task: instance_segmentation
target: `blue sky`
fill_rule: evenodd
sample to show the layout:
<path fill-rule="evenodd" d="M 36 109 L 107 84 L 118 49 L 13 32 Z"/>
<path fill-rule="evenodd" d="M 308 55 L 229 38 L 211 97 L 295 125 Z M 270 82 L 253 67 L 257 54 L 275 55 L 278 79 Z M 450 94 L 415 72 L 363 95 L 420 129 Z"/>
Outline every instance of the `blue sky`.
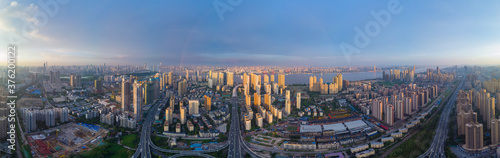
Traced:
<path fill-rule="evenodd" d="M 500 1 L 427 0 L 375 1 L 321 0 L 310 1 L 288 0 L 241 0 L 240 4 L 232 5 L 226 0 L 135 1 L 110 1 L 92 0 L 84 1 L 68 0 L 62 4 L 57 1 L 51 0 L 47 2 L 57 2 L 57 12 L 47 12 L 39 1 L 20 1 L 0 0 L 0 46 L 15 42 L 19 47 L 19 63 L 25 65 L 42 65 L 46 60 L 51 65 L 112 64 L 157 64 L 161 62 L 165 65 L 277 65 L 300 66 L 340 66 L 387 65 L 500 64 Z M 374 22 L 380 26 L 376 34 L 368 37 L 370 42 L 363 48 L 358 47 L 358 52 L 347 56 L 341 49 L 341 42 L 356 47 L 354 40 L 357 35 L 355 28 L 363 29 Z M 400 12 L 392 15 L 386 26 L 382 26 L 370 12 L 388 11 L 388 5 L 396 4 Z M 221 19 L 214 5 L 217 1 L 231 10 L 223 13 Z M 4 48 L 0 55 L 5 56 Z M 40 18 L 43 13 L 47 18 Z M 15 41 L 11 39 L 24 39 Z"/>

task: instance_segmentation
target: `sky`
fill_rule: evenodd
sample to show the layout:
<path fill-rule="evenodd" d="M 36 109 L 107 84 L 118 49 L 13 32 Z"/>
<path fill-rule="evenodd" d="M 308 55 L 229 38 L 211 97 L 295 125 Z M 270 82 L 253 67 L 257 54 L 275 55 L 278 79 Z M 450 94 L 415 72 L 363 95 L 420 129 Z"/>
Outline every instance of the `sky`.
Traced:
<path fill-rule="evenodd" d="M 500 0 L 482 1 L 458 0 L 389 0 L 371 1 L 325 0 L 302 1 L 296 0 L 159 0 L 155 1 L 51 0 L 32 1 L 26 0 L 0 0 L 0 47 L 15 43 L 18 47 L 18 64 L 41 66 L 45 61 L 52 65 L 116 64 L 149 65 L 157 64 L 178 66 L 197 65 L 222 66 L 254 66 L 261 65 L 300 66 L 359 66 L 382 65 L 449 65 L 460 64 L 483 65 L 500 65 Z M 0 53 L 1 58 L 6 59 L 6 47 Z"/>

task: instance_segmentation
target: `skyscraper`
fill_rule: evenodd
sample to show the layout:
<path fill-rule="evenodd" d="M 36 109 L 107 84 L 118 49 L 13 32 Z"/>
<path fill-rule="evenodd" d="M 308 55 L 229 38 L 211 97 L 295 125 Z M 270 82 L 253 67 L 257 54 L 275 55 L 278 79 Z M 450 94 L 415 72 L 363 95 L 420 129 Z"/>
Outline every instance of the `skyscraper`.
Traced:
<path fill-rule="evenodd" d="M 279 74 L 278 77 L 278 84 L 280 88 L 284 88 L 285 86 L 285 75 L 283 74 Z"/>
<path fill-rule="evenodd" d="M 139 122 L 141 120 L 142 114 L 142 105 L 143 101 L 141 92 L 142 90 L 142 84 L 135 81 L 134 85 L 133 86 L 133 101 L 134 115 L 134 119 Z"/>
<path fill-rule="evenodd" d="M 121 107 L 123 111 L 129 111 L 130 102 L 130 82 L 126 81 L 124 77 L 122 80 L 121 99 Z"/>
<path fill-rule="evenodd" d="M 225 84 L 229 86 L 232 87 L 234 83 L 233 78 L 234 76 L 232 72 L 226 72 L 226 77 L 227 75 L 226 80 L 227 83 Z"/>
<path fill-rule="evenodd" d="M 301 93 L 299 92 L 297 92 L 296 101 L 296 108 L 299 109 L 301 108 Z"/>
<path fill-rule="evenodd" d="M 383 106 L 382 101 L 375 100 L 373 101 L 372 102 L 371 113 L 373 117 L 379 120 L 382 120 L 383 108 Z"/>

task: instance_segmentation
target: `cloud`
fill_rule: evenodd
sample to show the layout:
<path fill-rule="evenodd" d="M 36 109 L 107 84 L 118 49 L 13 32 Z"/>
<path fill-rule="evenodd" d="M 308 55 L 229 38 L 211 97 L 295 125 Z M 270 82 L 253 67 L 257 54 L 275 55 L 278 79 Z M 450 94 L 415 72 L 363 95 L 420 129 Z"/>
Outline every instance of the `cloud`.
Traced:
<path fill-rule="evenodd" d="M 36 42 L 49 42 L 53 40 L 51 38 L 41 33 L 39 26 L 36 26 L 41 22 L 32 16 L 41 11 L 38 6 L 32 3 L 30 4 L 24 4 L 13 1 L 9 4 L 5 2 L 0 5 L 0 22 L 0 39 L 0 44 L 20 44 L 19 41 L 10 41 L 13 39 L 17 39 L 18 37 L 22 37 L 29 40 L 33 40 Z M 31 30 L 23 30 L 28 23 L 35 27 L 26 27 Z"/>

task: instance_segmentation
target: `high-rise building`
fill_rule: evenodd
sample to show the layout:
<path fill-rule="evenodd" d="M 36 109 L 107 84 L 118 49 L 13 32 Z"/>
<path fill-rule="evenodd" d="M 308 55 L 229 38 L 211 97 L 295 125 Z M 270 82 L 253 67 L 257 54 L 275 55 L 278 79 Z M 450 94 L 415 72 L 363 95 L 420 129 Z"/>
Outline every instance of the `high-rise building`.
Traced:
<path fill-rule="evenodd" d="M 124 77 L 122 80 L 121 95 L 121 106 L 122 110 L 127 111 L 129 111 L 130 102 L 130 82 L 126 81 Z"/>
<path fill-rule="evenodd" d="M 249 131 L 250 129 L 251 131 L 251 120 L 247 118 L 245 120 L 245 130 Z"/>
<path fill-rule="evenodd" d="M 173 109 L 172 109 L 169 107 L 167 107 L 165 111 L 165 122 L 168 122 L 169 125 L 173 123 Z"/>
<path fill-rule="evenodd" d="M 404 119 L 404 105 L 402 100 L 397 100 L 395 106 L 396 106 L 395 109 L 396 118 L 400 120 Z"/>
<path fill-rule="evenodd" d="M 467 149 L 474 150 L 481 149 L 483 146 L 483 125 L 480 123 L 474 122 L 476 123 L 470 122 L 472 123 L 467 123 L 465 127 L 465 148 Z"/>
<path fill-rule="evenodd" d="M 181 106 L 180 109 L 180 120 L 181 124 L 185 124 L 186 122 L 186 108 L 183 106 Z"/>
<path fill-rule="evenodd" d="M 226 72 L 226 77 L 227 75 L 226 80 L 226 85 L 230 86 L 231 88 L 233 86 L 234 82 L 233 80 L 234 76 L 232 72 Z"/>
<path fill-rule="evenodd" d="M 260 95 L 256 93 L 254 93 L 254 105 L 257 107 L 261 105 L 261 95 Z"/>
<path fill-rule="evenodd" d="M 197 100 L 189 100 L 189 115 L 198 114 L 199 112 L 198 107 L 199 109 L 199 101 Z"/>
<path fill-rule="evenodd" d="M 286 99 L 289 99 L 290 101 L 290 90 L 286 90 Z"/>
<path fill-rule="evenodd" d="M 472 111 L 472 109 L 468 109 L 470 110 L 466 112 L 462 110 L 457 114 L 457 132 L 459 136 L 461 135 L 465 135 L 465 126 L 467 123 L 476 122 L 477 122 L 477 113 Z"/>
<path fill-rule="evenodd" d="M 246 106 L 250 106 L 251 104 L 251 96 L 249 95 L 245 95 L 245 100 Z"/>
<path fill-rule="evenodd" d="M 142 114 L 142 105 L 143 101 L 142 96 L 141 90 L 142 92 L 142 84 L 135 81 L 133 85 L 133 105 L 134 115 L 134 119 L 139 122 L 141 120 Z"/>
<path fill-rule="evenodd" d="M 490 133 L 491 137 L 491 144 L 494 145 L 499 144 L 500 142 L 500 119 L 492 118 L 491 121 L 491 129 Z"/>
<path fill-rule="evenodd" d="M 28 131 L 36 131 L 37 129 L 36 121 L 37 119 L 37 114 L 33 111 L 29 110 L 25 112 L 23 119 L 23 121 L 25 125 L 25 130 Z"/>
<path fill-rule="evenodd" d="M 406 114 L 410 115 L 412 112 L 412 98 L 410 97 L 405 97 L 404 104 L 405 108 L 404 106 L 405 115 Z"/>
<path fill-rule="evenodd" d="M 298 92 L 297 92 L 296 96 L 297 94 L 296 99 L 296 108 L 299 109 L 301 108 L 301 94 L 302 93 Z"/>
<path fill-rule="evenodd" d="M 186 70 L 186 79 L 189 80 L 189 70 Z"/>
<path fill-rule="evenodd" d="M 373 101 L 372 102 L 371 113 L 373 117 L 379 120 L 382 120 L 383 108 L 383 106 L 382 101 L 375 100 Z"/>
<path fill-rule="evenodd" d="M 212 110 L 211 109 L 211 105 L 212 105 L 211 101 L 211 97 L 210 97 L 206 95 L 204 97 L 204 101 L 205 109 L 208 111 Z"/>
<path fill-rule="evenodd" d="M 269 108 L 271 105 L 272 104 L 271 99 L 271 95 L 269 94 L 264 94 L 264 107 L 265 105 L 266 109 L 270 109 Z"/>
<path fill-rule="evenodd" d="M 185 80 L 183 80 L 178 83 L 178 95 L 182 95 L 187 92 L 187 80 L 183 79 Z"/>
<path fill-rule="evenodd" d="M 71 74 L 70 77 L 70 86 L 73 88 L 77 87 L 76 86 L 75 81 L 76 79 L 74 74 Z"/>
<path fill-rule="evenodd" d="M 285 82 L 285 75 L 283 74 L 279 74 L 278 77 L 278 84 L 280 88 L 284 88 L 286 83 Z"/>
<path fill-rule="evenodd" d="M 490 97 L 487 103 L 488 104 L 487 108 L 488 108 L 487 112 L 488 111 L 487 115 L 488 115 L 487 119 L 488 123 L 491 122 L 492 119 L 495 119 L 495 98 L 491 97 Z M 491 124 L 489 124 L 488 127 L 491 128 Z"/>
<path fill-rule="evenodd" d="M 102 92 L 103 91 L 102 87 L 103 88 L 102 80 L 100 79 L 96 80 L 94 80 L 94 90 L 95 88 L 98 92 Z"/>
<path fill-rule="evenodd" d="M 60 73 L 59 71 L 55 72 L 54 71 L 50 71 L 50 75 L 49 77 L 50 83 L 60 83 L 61 79 L 60 81 Z"/>
<path fill-rule="evenodd" d="M 290 99 L 285 99 L 285 110 L 288 116 L 289 115 L 291 114 L 291 106 Z"/>
<path fill-rule="evenodd" d="M 47 127 L 51 127 L 55 126 L 55 120 L 56 116 L 53 110 L 52 109 L 48 109 L 44 111 L 45 113 L 45 122 Z"/>
<path fill-rule="evenodd" d="M 392 126 L 394 123 L 394 116 L 393 118 L 394 113 L 394 109 L 393 105 L 389 104 L 388 104 L 386 108 L 385 117 L 385 121 L 388 125 Z"/>
<path fill-rule="evenodd" d="M 269 83 L 269 76 L 268 75 L 264 75 L 263 78 L 263 82 L 266 83 L 264 84 Z"/>
<path fill-rule="evenodd" d="M 172 85 L 173 83 L 173 73 L 171 70 L 168 74 L 168 85 Z"/>

